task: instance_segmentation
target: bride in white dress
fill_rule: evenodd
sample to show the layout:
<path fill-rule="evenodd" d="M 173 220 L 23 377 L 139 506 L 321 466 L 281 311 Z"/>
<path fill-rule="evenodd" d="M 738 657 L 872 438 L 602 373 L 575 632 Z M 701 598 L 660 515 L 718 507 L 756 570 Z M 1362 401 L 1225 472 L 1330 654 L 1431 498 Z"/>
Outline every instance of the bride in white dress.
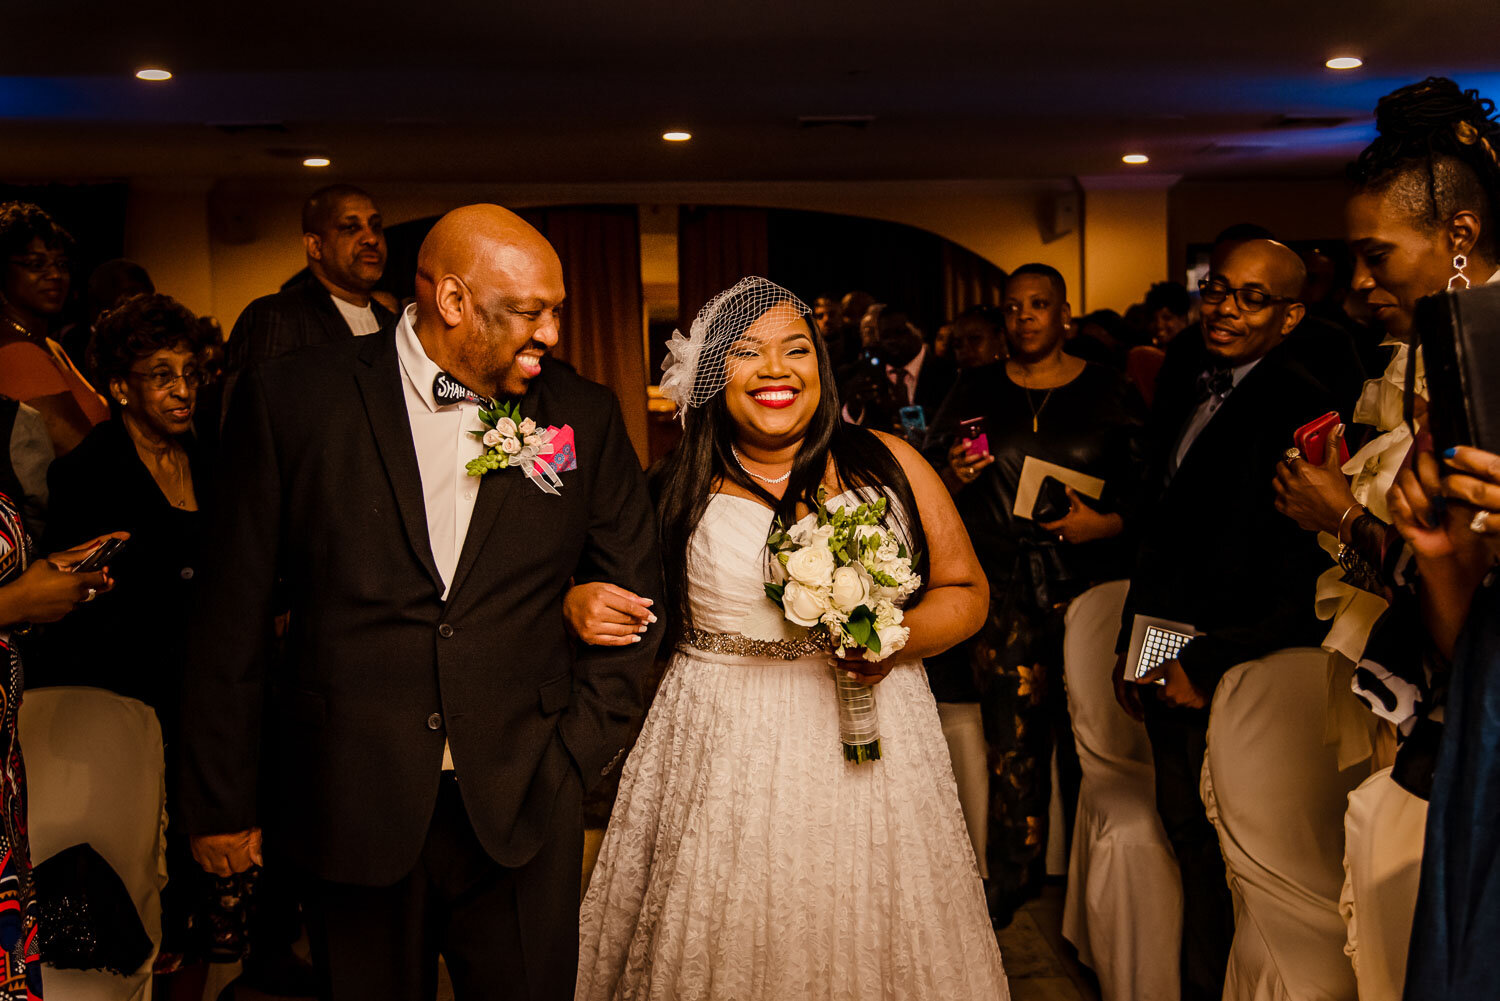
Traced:
<path fill-rule="evenodd" d="M 659 507 L 676 651 L 622 776 L 619 795 L 581 911 L 578 1000 L 953 1001 L 1009 998 L 935 705 L 920 659 L 959 642 L 981 625 L 987 590 L 963 526 L 934 471 L 904 441 L 841 424 L 828 356 L 796 297 L 762 279 L 747 279 L 704 307 L 663 386 L 686 409 L 684 441 L 662 472 Z M 908 646 L 885 662 L 837 661 L 875 682 L 882 757 L 874 762 L 847 762 L 841 749 L 831 654 L 816 649 L 765 595 L 768 533 L 778 512 L 786 524 L 804 514 L 821 483 L 833 508 L 884 490 L 903 530 L 913 508 L 920 516 L 907 535 L 927 584 L 907 608 Z"/>

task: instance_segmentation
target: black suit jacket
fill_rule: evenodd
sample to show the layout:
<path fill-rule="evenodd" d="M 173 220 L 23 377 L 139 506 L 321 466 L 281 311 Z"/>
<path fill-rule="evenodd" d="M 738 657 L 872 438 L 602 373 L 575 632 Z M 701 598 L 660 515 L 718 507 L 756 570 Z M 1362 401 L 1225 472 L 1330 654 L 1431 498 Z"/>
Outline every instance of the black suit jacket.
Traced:
<path fill-rule="evenodd" d="M 1135 613 L 1188 622 L 1206 634 L 1185 646 L 1179 661 L 1196 686 L 1208 694 L 1231 667 L 1284 647 L 1319 644 L 1322 633 L 1313 608 L 1316 579 L 1330 563 L 1312 536 L 1275 510 L 1272 480 L 1296 428 L 1336 407 L 1329 392 L 1293 361 L 1267 355 L 1235 388 L 1199 435 L 1155 504 L 1146 503 L 1140 525 L 1140 541 L 1117 649 L 1127 649 Z M 1160 486 L 1180 434 L 1198 405 L 1192 388 L 1197 372 L 1164 368 L 1151 418 L 1155 463 L 1151 482 Z"/>
<path fill-rule="evenodd" d="M 220 414 L 227 416 L 233 389 L 241 373 L 251 365 L 312 346 L 345 342 L 354 338 L 347 322 L 334 303 L 327 288 L 310 274 L 275 293 L 255 299 L 240 314 L 225 345 L 225 371 Z M 379 303 L 371 299 L 370 306 L 383 331 L 394 328 L 397 317 Z"/>
<path fill-rule="evenodd" d="M 561 496 L 546 495 L 514 469 L 483 476 L 447 601 L 430 549 L 424 500 L 392 331 L 267 362 L 246 372 L 227 424 L 219 505 L 210 539 L 184 697 L 186 757 L 182 812 L 192 834 L 242 830 L 263 821 L 256 808 L 261 740 L 275 753 L 265 788 L 280 812 L 283 843 L 295 861 L 325 880 L 387 885 L 409 872 L 419 856 L 437 798 L 444 738 L 448 739 L 470 819 L 481 844 L 502 865 L 517 866 L 531 858 L 548 835 L 553 813 L 620 763 L 642 709 L 641 680 L 660 640 L 657 628 L 629 648 L 573 647 L 564 631 L 561 600 L 571 580 L 607 580 L 656 599 L 662 592 L 655 523 L 643 477 L 611 392 L 549 363 L 521 399 L 521 413 L 544 426 L 570 424 L 576 432 L 578 469 L 562 473 Z M 269 657 L 278 576 L 292 612 L 283 657 Z"/>

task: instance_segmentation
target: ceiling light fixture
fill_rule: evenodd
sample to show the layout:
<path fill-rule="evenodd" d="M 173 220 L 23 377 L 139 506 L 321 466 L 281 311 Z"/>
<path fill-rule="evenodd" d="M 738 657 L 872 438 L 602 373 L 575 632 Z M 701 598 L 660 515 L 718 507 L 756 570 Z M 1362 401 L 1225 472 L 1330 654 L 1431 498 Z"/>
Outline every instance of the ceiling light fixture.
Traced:
<path fill-rule="evenodd" d="M 302 162 L 305 167 L 314 168 L 322 168 L 330 166 L 331 161 L 328 157 L 315 156 L 305 158 Z"/>
<path fill-rule="evenodd" d="M 1351 56 L 1329 58 L 1325 63 L 1326 67 L 1333 70 L 1351 70 L 1359 68 L 1363 65 L 1363 61 L 1359 58 Z"/>
<path fill-rule="evenodd" d="M 166 69 L 150 67 L 138 70 L 135 74 L 136 78 L 144 81 L 159 82 L 170 80 L 172 77 L 172 73 Z"/>
<path fill-rule="evenodd" d="M 1145 164 L 1149 162 L 1149 156 L 1142 154 L 1127 154 L 1122 157 L 1122 161 L 1127 164 L 1136 165 Z"/>
<path fill-rule="evenodd" d="M 686 142 L 692 138 L 692 133 L 681 130 L 673 130 L 662 133 L 661 139 L 670 142 Z"/>

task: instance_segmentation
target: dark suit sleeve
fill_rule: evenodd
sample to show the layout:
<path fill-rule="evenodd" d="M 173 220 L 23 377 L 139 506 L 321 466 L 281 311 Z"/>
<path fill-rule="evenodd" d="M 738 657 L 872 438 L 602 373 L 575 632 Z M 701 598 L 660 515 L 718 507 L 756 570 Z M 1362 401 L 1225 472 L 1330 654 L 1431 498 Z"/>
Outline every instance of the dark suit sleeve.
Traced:
<path fill-rule="evenodd" d="M 227 420 L 236 386 L 245 371 L 255 364 L 278 356 L 299 346 L 294 325 L 274 297 L 264 297 L 251 302 L 242 312 L 236 321 L 225 346 L 225 376 L 223 382 L 222 410 L 223 418 Z"/>
<path fill-rule="evenodd" d="M 1248 507 L 1241 523 L 1223 525 L 1224 540 L 1203 540 L 1211 546 L 1228 542 L 1226 574 L 1204 584 L 1221 589 L 1221 602 L 1237 610 L 1223 627 L 1210 628 L 1183 648 L 1179 661 L 1197 689 L 1212 694 L 1220 678 L 1234 666 L 1291 646 L 1319 645 L 1321 632 L 1314 614 L 1316 580 L 1331 564 L 1312 533 L 1304 532 L 1293 520 L 1276 511 L 1269 483 L 1294 429 L 1331 406 L 1331 396 L 1303 390 L 1295 403 L 1286 399 L 1284 408 L 1257 423 L 1260 432 L 1247 457 L 1256 471 L 1264 470 L 1266 491 L 1256 491 L 1260 501 Z"/>
<path fill-rule="evenodd" d="M 588 534 L 574 577 L 575 583 L 606 581 L 653 600 L 661 608 L 662 582 L 655 516 L 633 446 L 626 434 L 618 404 L 611 400 L 590 509 Z M 642 686 L 663 635 L 658 622 L 635 644 L 625 647 L 580 646 L 574 665 L 574 699 L 559 725 L 563 741 L 579 768 L 586 791 L 599 784 L 624 756 L 644 709 Z"/>
<path fill-rule="evenodd" d="M 268 406 L 258 369 L 246 372 L 225 430 L 223 458 L 207 545 L 197 608 L 189 638 L 189 655 L 183 694 L 183 768 L 181 810 L 188 832 L 195 835 L 240 831 L 256 826 L 262 717 L 271 634 L 280 524 L 280 477 Z"/>

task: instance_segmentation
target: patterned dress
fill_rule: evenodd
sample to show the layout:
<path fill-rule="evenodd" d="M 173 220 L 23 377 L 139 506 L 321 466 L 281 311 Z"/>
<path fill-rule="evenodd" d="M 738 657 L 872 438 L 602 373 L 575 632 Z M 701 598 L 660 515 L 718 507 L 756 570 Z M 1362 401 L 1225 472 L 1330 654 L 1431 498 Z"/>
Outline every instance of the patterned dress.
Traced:
<path fill-rule="evenodd" d="M 0 955 L 4 955 L 0 973 L 0 1001 L 30 1001 L 41 998 L 40 958 L 37 952 L 37 924 L 34 909 L 34 887 L 28 840 L 24 767 L 18 737 L 18 712 L 22 690 L 21 658 L 9 632 L 0 627 Z M 0 492 L 0 585 L 9 584 L 25 570 L 28 557 L 28 543 L 17 508 L 9 496 Z"/>

